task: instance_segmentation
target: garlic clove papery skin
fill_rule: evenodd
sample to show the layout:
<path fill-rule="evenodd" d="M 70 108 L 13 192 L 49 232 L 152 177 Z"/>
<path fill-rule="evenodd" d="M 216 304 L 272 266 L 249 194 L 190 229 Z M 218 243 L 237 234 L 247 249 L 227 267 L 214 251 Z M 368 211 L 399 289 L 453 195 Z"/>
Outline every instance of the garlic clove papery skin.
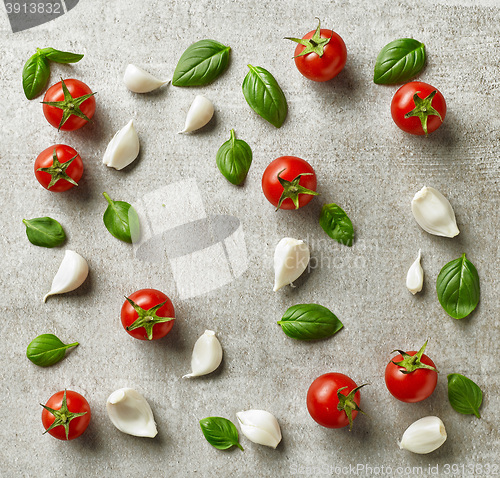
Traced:
<path fill-rule="evenodd" d="M 310 259 L 310 253 L 308 245 L 304 241 L 291 238 L 282 238 L 276 247 L 274 255 L 274 263 L 275 279 L 273 291 L 277 291 L 282 287 L 291 283 L 299 277 L 300 277 L 307 267 Z"/>
<path fill-rule="evenodd" d="M 89 269 L 87 261 L 79 254 L 71 250 L 66 250 L 62 261 L 52 283 L 50 291 L 44 296 L 43 301 L 44 303 L 48 297 L 52 295 L 60 294 L 72 291 L 79 287 L 84 282 L 88 275 Z"/>
<path fill-rule="evenodd" d="M 421 258 L 421 251 L 419 248 L 418 256 L 407 272 L 406 285 L 407 289 L 414 295 L 422 290 L 423 284 L 424 274 L 423 269 L 420 262 Z"/>
<path fill-rule="evenodd" d="M 103 162 L 106 166 L 121 170 L 133 162 L 138 156 L 140 148 L 139 138 L 132 119 L 123 128 L 118 131 L 108 145 L 103 158 Z"/>
<path fill-rule="evenodd" d="M 193 349 L 191 364 L 192 372 L 189 374 L 183 376 L 183 378 L 196 377 L 208 374 L 216 370 L 219 366 L 222 360 L 223 354 L 222 347 L 214 332 L 210 330 L 205 330 L 204 334 L 198 338 Z"/>
<path fill-rule="evenodd" d="M 417 454 L 425 454 L 430 453 L 440 447 L 446 440 L 447 436 L 444 424 L 437 416 L 428 416 L 418 420 L 409 426 L 404 433 L 399 445 L 401 449 L 407 450 Z"/>
<path fill-rule="evenodd" d="M 130 64 L 126 67 L 123 79 L 126 87 L 131 91 L 137 93 L 147 93 L 156 90 L 171 80 L 161 80 L 155 77 L 148 72 L 137 66 L 132 64 Z"/>
<path fill-rule="evenodd" d="M 412 212 L 418 224 L 427 232 L 434 235 L 452 238 L 459 234 L 454 211 L 449 201 L 437 190 L 431 187 L 424 187 L 415 194 L 411 204 Z"/>
<path fill-rule="evenodd" d="M 269 412 L 262 410 L 249 410 L 236 413 L 237 418 L 242 432 L 248 439 L 254 443 L 276 448 L 280 442 L 282 438 L 280 427 L 276 418 Z"/>
<path fill-rule="evenodd" d="M 112 393 L 108 398 L 106 408 L 109 418 L 117 429 L 124 433 L 140 437 L 146 437 L 153 438 L 158 434 L 151 407 L 144 397 L 132 388 L 122 388 Z"/>
<path fill-rule="evenodd" d="M 186 133 L 194 131 L 203 127 L 210 121 L 214 113 L 214 106 L 212 102 L 203 96 L 197 94 L 187 114 L 184 129 L 178 133 Z"/>

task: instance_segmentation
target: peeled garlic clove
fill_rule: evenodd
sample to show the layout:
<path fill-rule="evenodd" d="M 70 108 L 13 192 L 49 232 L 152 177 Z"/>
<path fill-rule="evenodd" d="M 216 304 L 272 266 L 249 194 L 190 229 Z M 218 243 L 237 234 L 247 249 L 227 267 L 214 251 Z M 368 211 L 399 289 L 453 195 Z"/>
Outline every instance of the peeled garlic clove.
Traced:
<path fill-rule="evenodd" d="M 417 454 L 427 454 L 439 448 L 446 440 L 447 436 L 444 424 L 437 416 L 428 416 L 418 420 L 408 427 L 404 433 L 401 441 L 399 445 L 401 449 L 407 450 Z"/>
<path fill-rule="evenodd" d="M 456 221 L 455 214 L 451 205 L 448 200 L 438 191 L 431 187 L 423 187 L 420 191 L 415 194 L 411 204 L 413 214 L 418 224 L 427 232 L 434 235 L 448 237 L 455 237 L 460 232 L 457 226 Z"/>
<path fill-rule="evenodd" d="M 214 113 L 214 107 L 212 102 L 206 98 L 200 95 L 197 95 L 194 100 L 187 114 L 185 125 L 183 130 L 178 133 L 187 133 L 201 128 L 209 122 Z"/>
<path fill-rule="evenodd" d="M 74 290 L 80 286 L 84 282 L 88 275 L 89 270 L 87 261 L 82 256 L 75 252 L 70 250 L 66 250 L 64 257 L 52 282 L 51 289 L 43 298 L 43 302 L 46 302 L 47 297 L 53 295 L 60 294 Z"/>
<path fill-rule="evenodd" d="M 414 295 L 422 290 L 423 284 L 424 273 L 420 263 L 421 257 L 421 251 L 419 248 L 418 256 L 408 271 L 406 281 L 406 285 L 409 291 Z"/>
<path fill-rule="evenodd" d="M 274 265 L 275 277 L 274 292 L 284 286 L 290 284 L 300 276 L 306 269 L 310 259 L 310 253 L 308 245 L 301 240 L 290 238 L 283 238 L 276 247 L 274 255 Z"/>
<path fill-rule="evenodd" d="M 130 91 L 137 93 L 147 93 L 156 89 L 169 82 L 169 80 L 164 81 L 160 80 L 141 68 L 130 63 L 126 68 L 123 79 L 126 86 Z"/>
<path fill-rule="evenodd" d="M 221 345 L 215 334 L 215 332 L 210 330 L 205 330 L 204 334 L 198 338 L 194 346 L 191 363 L 192 373 L 183 376 L 183 378 L 195 377 L 208 374 L 216 370 L 219 366 L 222 360 L 223 353 Z"/>
<path fill-rule="evenodd" d="M 241 428 L 242 433 L 252 442 L 274 448 L 279 444 L 282 438 L 280 427 L 276 418 L 269 412 L 262 410 L 250 410 L 236 413 L 237 418 Z"/>
<path fill-rule="evenodd" d="M 139 138 L 134 126 L 132 119 L 127 125 L 117 132 L 108 145 L 103 158 L 103 164 L 110 167 L 120 170 L 124 168 L 134 161 L 137 157 L 140 149 Z"/>
<path fill-rule="evenodd" d="M 157 430 L 152 411 L 150 405 L 143 396 L 133 389 L 129 388 L 122 388 L 112 393 L 107 400 L 106 409 L 110 419 L 117 429 L 124 433 L 140 437 L 147 437 L 154 438 L 157 434 Z"/>

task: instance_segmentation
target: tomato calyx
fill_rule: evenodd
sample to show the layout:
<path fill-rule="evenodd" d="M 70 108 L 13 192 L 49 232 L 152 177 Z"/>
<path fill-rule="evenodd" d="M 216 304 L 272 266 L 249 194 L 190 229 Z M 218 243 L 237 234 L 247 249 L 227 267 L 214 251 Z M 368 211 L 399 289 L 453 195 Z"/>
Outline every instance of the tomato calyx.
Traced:
<path fill-rule="evenodd" d="M 427 345 L 428 341 L 427 340 L 418 352 L 412 356 L 405 352 L 400 350 L 394 350 L 392 353 L 398 352 L 403 358 L 403 360 L 398 362 L 390 361 L 395 365 L 404 368 L 404 370 L 400 370 L 401 373 L 406 374 L 412 373 L 416 370 L 421 369 L 426 369 L 438 372 L 436 368 L 421 362 L 421 359 Z"/>
<path fill-rule="evenodd" d="M 426 136 L 428 135 L 428 131 L 427 126 L 428 116 L 438 116 L 442 122 L 443 120 L 440 113 L 436 109 L 432 107 L 432 101 L 438 90 L 433 90 L 427 97 L 422 99 L 417 94 L 421 92 L 417 91 L 413 96 L 413 100 L 416 108 L 405 114 L 405 119 L 412 117 L 418 117 L 421 122 L 422 128 Z"/>
<path fill-rule="evenodd" d="M 284 38 L 295 42 L 305 46 L 305 49 L 299 54 L 293 57 L 295 58 L 306 55 L 310 53 L 315 53 L 321 58 L 324 53 L 324 48 L 330 41 L 333 36 L 333 32 L 331 38 L 322 38 L 321 36 L 320 19 L 316 17 L 318 21 L 318 25 L 311 39 L 302 39 L 290 37 L 286 37 Z"/>
<path fill-rule="evenodd" d="M 339 388 L 337 391 L 337 395 L 339 402 L 337 405 L 337 410 L 345 412 L 349 421 L 349 430 L 352 430 L 353 422 L 352 416 L 352 412 L 355 411 L 365 414 L 366 413 L 362 411 L 354 400 L 355 394 L 363 387 L 368 384 L 364 384 L 355 388 L 347 395 L 342 394 L 341 391 L 349 387 L 346 386 Z"/>
<path fill-rule="evenodd" d="M 87 412 L 78 413 L 70 412 L 67 406 L 66 391 L 65 389 L 62 401 L 61 408 L 57 410 L 55 410 L 45 405 L 40 404 L 43 408 L 50 412 L 55 418 L 54 422 L 47 428 L 43 434 L 47 433 L 54 428 L 58 426 L 62 426 L 65 428 L 66 440 L 69 440 L 69 427 L 70 423 L 74 418 L 82 416 L 86 414 Z"/>
<path fill-rule="evenodd" d="M 160 317 L 157 315 L 157 311 L 168 302 L 169 299 L 147 310 L 142 308 L 129 298 L 125 296 L 125 298 L 138 314 L 138 318 L 130 325 L 126 327 L 127 332 L 142 327 L 146 330 L 148 340 L 153 340 L 153 329 L 154 325 L 175 320 L 175 318 L 165 317 Z"/>
<path fill-rule="evenodd" d="M 318 195 L 320 194 L 307 188 L 300 185 L 299 183 L 302 176 L 313 175 L 313 173 L 302 173 L 298 175 L 291 181 L 286 180 L 280 177 L 280 176 L 286 168 L 283 168 L 277 175 L 278 180 L 283 188 L 283 192 L 280 197 L 278 204 L 275 210 L 276 211 L 280 208 L 282 204 L 285 199 L 290 198 L 293 202 L 295 206 L 295 210 L 299 208 L 299 194 Z"/>
<path fill-rule="evenodd" d="M 57 156 L 57 151 L 54 147 L 53 158 L 53 162 L 50 167 L 46 167 L 38 168 L 37 171 L 45 172 L 51 175 L 51 179 L 47 187 L 49 189 L 54 186 L 57 181 L 61 180 L 65 180 L 74 185 L 78 187 L 78 183 L 69 176 L 66 171 L 73 161 L 78 157 L 78 153 L 73 157 L 66 162 L 60 163 Z"/>
<path fill-rule="evenodd" d="M 63 91 L 64 97 L 64 101 L 52 102 L 46 102 L 44 101 L 41 103 L 61 109 L 63 113 L 61 120 L 58 127 L 58 132 L 72 114 L 89 122 L 91 121 L 80 109 L 81 104 L 96 93 L 94 92 L 79 97 L 73 98 L 66 85 L 63 79 L 61 77 L 61 86 Z"/>

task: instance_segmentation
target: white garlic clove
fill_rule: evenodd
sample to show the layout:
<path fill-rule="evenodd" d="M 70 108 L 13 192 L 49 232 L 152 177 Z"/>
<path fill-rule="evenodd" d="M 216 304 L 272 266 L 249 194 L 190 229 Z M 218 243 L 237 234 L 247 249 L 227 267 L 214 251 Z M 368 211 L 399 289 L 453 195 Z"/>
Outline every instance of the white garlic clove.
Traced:
<path fill-rule="evenodd" d="M 185 133 L 194 131 L 203 127 L 210 121 L 214 113 L 214 107 L 212 102 L 203 96 L 197 94 L 187 114 L 184 129 L 178 133 Z"/>
<path fill-rule="evenodd" d="M 170 81 L 168 80 L 160 80 L 141 68 L 130 63 L 126 68 L 123 79 L 126 87 L 131 91 L 137 93 L 147 93 L 157 89 Z"/>
<path fill-rule="evenodd" d="M 250 410 L 236 413 L 237 418 L 242 432 L 251 442 L 275 448 L 279 444 L 282 438 L 280 427 L 276 418 L 269 412 L 262 410 Z"/>
<path fill-rule="evenodd" d="M 43 302 L 46 302 L 46 300 L 49 296 L 69 292 L 76 289 L 84 282 L 88 275 L 89 270 L 87 261 L 79 254 L 70 250 L 66 250 L 64 257 L 52 282 L 51 289 L 43 298 Z"/>
<path fill-rule="evenodd" d="M 291 283 L 299 277 L 306 269 L 310 259 L 310 253 L 308 245 L 301 240 L 290 238 L 282 238 L 276 247 L 274 255 L 274 266 L 275 276 L 274 291 L 278 290 L 282 287 Z"/>
<path fill-rule="evenodd" d="M 112 393 L 108 398 L 106 408 L 109 418 L 117 429 L 124 433 L 140 437 L 145 437 L 154 438 L 157 434 L 157 430 L 152 411 L 150 405 L 143 396 L 133 389 L 129 388 L 122 388 Z"/>
<path fill-rule="evenodd" d="M 421 258 L 421 251 L 419 248 L 418 256 L 407 272 L 406 286 L 410 292 L 414 295 L 422 290 L 423 284 L 424 274 L 423 269 L 420 262 Z"/>
<path fill-rule="evenodd" d="M 424 187 L 415 194 L 411 204 L 412 212 L 418 224 L 427 232 L 434 235 L 448 237 L 454 237 L 460 233 L 456 223 L 455 213 L 449 201 L 438 191 L 431 187 Z"/>
<path fill-rule="evenodd" d="M 409 426 L 404 433 L 399 445 L 401 449 L 407 450 L 417 454 L 427 454 L 439 448 L 446 440 L 447 436 L 444 424 L 437 416 L 428 416 L 418 420 Z"/>
<path fill-rule="evenodd" d="M 108 145 L 103 158 L 103 164 L 110 167 L 120 170 L 124 168 L 134 161 L 137 157 L 140 149 L 139 138 L 134 126 L 133 119 L 128 124 L 118 131 Z"/>
<path fill-rule="evenodd" d="M 204 334 L 198 338 L 194 346 L 191 363 L 192 373 L 183 376 L 183 378 L 195 377 L 208 374 L 216 370 L 219 366 L 222 360 L 223 353 L 221 345 L 215 334 L 215 332 L 210 330 L 205 330 Z"/>

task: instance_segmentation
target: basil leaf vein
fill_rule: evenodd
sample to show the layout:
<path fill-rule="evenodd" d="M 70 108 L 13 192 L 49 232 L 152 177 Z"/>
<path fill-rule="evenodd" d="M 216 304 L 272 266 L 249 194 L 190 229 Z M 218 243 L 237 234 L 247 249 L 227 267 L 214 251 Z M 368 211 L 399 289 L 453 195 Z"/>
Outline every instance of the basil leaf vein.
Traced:
<path fill-rule="evenodd" d="M 230 130 L 230 139 L 224 143 L 219 149 L 216 156 L 216 164 L 222 175 L 230 182 L 235 185 L 239 185 L 245 180 L 252 162 L 252 151 L 250 147 L 245 141 L 235 138 L 235 134 L 233 129 Z"/>
<path fill-rule="evenodd" d="M 203 419 L 199 422 L 204 436 L 209 443 L 214 447 L 218 449 L 223 450 L 236 446 L 243 451 L 243 448 L 239 442 L 238 432 L 235 425 L 228 419 L 221 417 L 208 417 Z"/>
<path fill-rule="evenodd" d="M 340 243 L 351 247 L 353 243 L 353 237 L 354 235 L 352 222 L 347 215 L 344 210 L 337 205 L 333 203 L 331 204 L 324 204 L 320 214 L 319 222 L 324 231 L 333 239 Z"/>
<path fill-rule="evenodd" d="M 277 322 L 282 328 L 285 334 L 292 338 L 300 340 L 310 340 L 326 338 L 332 336 L 338 332 L 343 326 L 342 322 L 327 308 L 318 304 L 299 304 L 289 308 L 285 313 L 280 321 Z"/>
<path fill-rule="evenodd" d="M 28 359 L 38 366 L 46 367 L 55 364 L 64 358 L 66 349 L 79 345 L 78 341 L 71 344 L 65 344 L 56 336 L 52 334 L 43 334 L 38 336 L 28 345 L 26 354 Z"/>
<path fill-rule="evenodd" d="M 458 412 L 462 414 L 474 414 L 476 417 L 481 418 L 479 411 L 482 401 L 483 394 L 479 386 L 475 382 L 460 374 L 454 373 L 447 376 L 448 382 L 448 396 L 451 406 Z"/>
<path fill-rule="evenodd" d="M 25 224 L 27 237 L 32 244 L 43 247 L 51 248 L 62 244 L 66 238 L 65 233 L 60 223 L 56 220 L 49 217 L 41 217 L 27 220 L 28 219 L 23 219 L 23 223 Z"/>
<path fill-rule="evenodd" d="M 288 111 L 287 102 L 284 94 L 278 83 L 271 73 L 262 67 L 247 65 L 250 69 L 243 82 L 242 88 L 244 96 L 247 102 L 252 109 L 263 118 L 279 129 L 285 120 Z"/>
<path fill-rule="evenodd" d="M 408 38 L 401 38 L 393 41 L 384 46 L 377 57 L 374 72 L 374 77 L 373 81 L 377 84 L 392 84 L 405 82 L 419 73 L 424 66 L 426 57 L 424 44 L 416 40 Z"/>
<path fill-rule="evenodd" d="M 139 237 L 140 229 L 139 219 L 136 211 L 129 203 L 122 201 L 115 201 L 110 198 L 108 194 L 104 192 L 103 194 L 108 202 L 108 206 L 104 214 L 103 219 L 105 226 L 112 235 L 118 239 L 128 243 L 131 243 Z"/>
<path fill-rule="evenodd" d="M 479 301 L 480 295 L 480 285 L 478 273 L 474 265 L 463 254 L 461 257 L 446 264 L 441 270 L 437 278 L 436 288 L 439 301 L 444 310 L 452 317 L 456 319 L 461 319 L 467 317 L 476 307 Z"/>

